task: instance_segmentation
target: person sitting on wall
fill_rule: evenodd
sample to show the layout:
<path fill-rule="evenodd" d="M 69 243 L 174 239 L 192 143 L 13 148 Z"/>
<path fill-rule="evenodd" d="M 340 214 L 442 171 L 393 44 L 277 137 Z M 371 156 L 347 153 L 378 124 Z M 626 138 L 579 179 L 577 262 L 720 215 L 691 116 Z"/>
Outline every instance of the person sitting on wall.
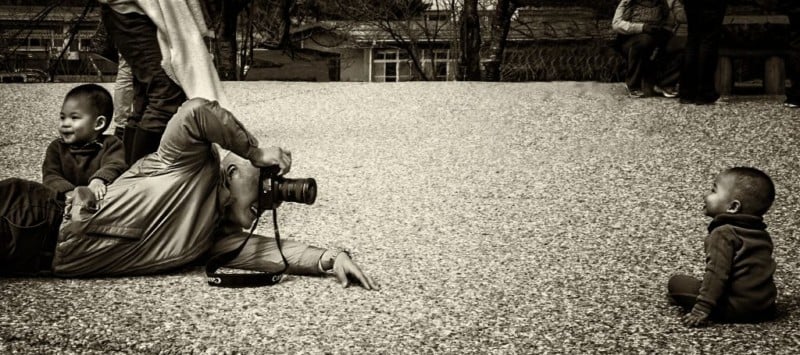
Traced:
<path fill-rule="evenodd" d="M 679 0 L 621 0 L 616 10 L 612 23 L 612 28 L 618 35 L 615 41 L 617 47 L 625 57 L 627 62 L 627 71 L 625 77 L 625 83 L 630 96 L 635 97 L 651 96 L 658 94 L 671 98 L 677 96 L 674 86 L 677 82 L 678 67 L 671 73 L 659 73 L 659 59 L 665 58 L 667 45 L 673 37 L 677 24 L 684 20 L 683 7 Z"/>

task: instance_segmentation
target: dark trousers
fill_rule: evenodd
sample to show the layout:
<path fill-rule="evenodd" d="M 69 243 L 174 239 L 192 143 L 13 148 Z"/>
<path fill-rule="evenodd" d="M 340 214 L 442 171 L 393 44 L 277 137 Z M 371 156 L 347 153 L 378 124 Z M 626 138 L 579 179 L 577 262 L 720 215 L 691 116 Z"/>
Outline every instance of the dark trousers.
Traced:
<path fill-rule="evenodd" d="M 180 86 L 168 77 L 161 65 L 162 56 L 157 37 L 157 27 L 147 16 L 135 13 L 121 14 L 114 11 L 107 5 L 103 5 L 101 11 L 103 22 L 109 35 L 122 56 L 130 64 L 134 79 L 134 88 L 135 94 L 133 108 L 129 121 L 141 128 L 150 131 L 163 132 L 167 123 L 186 99 L 186 95 Z"/>
<path fill-rule="evenodd" d="M 687 42 L 683 66 L 681 71 L 679 95 L 682 99 L 705 101 L 715 101 L 719 96 L 715 86 L 715 77 L 719 54 L 719 44 L 727 2 L 726 0 L 686 0 L 684 4 L 688 29 Z"/>
<path fill-rule="evenodd" d="M 627 70 L 625 78 L 626 85 L 631 89 L 644 89 L 651 88 L 654 84 L 655 78 L 654 51 L 662 45 L 656 38 L 648 34 L 640 34 L 632 35 L 622 39 L 621 50 L 627 61 Z"/>
<path fill-rule="evenodd" d="M 29 181 L 15 178 L 0 180 L 0 275 L 19 275 L 28 276 L 49 274 L 52 269 L 52 261 L 59 229 L 63 213 L 63 206 L 56 198 L 56 192 L 37 182 Z"/>
<path fill-rule="evenodd" d="M 683 49 L 683 44 L 679 44 L 675 36 L 655 36 L 648 34 L 638 34 L 634 35 L 619 35 L 612 46 L 626 58 L 627 68 L 625 83 L 629 88 L 649 91 L 655 85 L 662 87 L 671 87 L 678 83 Z"/>
<path fill-rule="evenodd" d="M 786 90 L 786 98 L 788 102 L 800 104 L 800 13 L 793 13 L 789 15 L 790 17 L 790 53 L 786 63 L 787 75 L 791 82 L 791 87 Z"/>
<path fill-rule="evenodd" d="M 668 294 L 672 300 L 687 312 L 691 311 L 695 304 L 701 288 L 702 281 L 691 276 L 685 275 L 673 275 L 668 282 Z M 723 298 L 712 311 L 710 318 L 717 321 L 747 323 L 764 321 L 774 318 L 776 312 L 774 307 L 758 314 L 738 314 L 730 309 Z"/>

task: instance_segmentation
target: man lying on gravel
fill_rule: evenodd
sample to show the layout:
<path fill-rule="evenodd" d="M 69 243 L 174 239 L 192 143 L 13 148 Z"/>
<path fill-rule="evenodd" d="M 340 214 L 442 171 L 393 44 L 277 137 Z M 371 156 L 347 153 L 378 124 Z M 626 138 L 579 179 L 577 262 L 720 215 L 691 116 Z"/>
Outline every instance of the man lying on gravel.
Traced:
<path fill-rule="evenodd" d="M 0 180 L 0 252 L 0 275 L 50 275 L 72 277 L 138 275 L 159 273 L 189 264 L 205 256 L 221 254 L 238 248 L 247 236 L 243 229 L 251 226 L 256 219 L 259 196 L 259 167 L 279 166 L 281 176 L 290 170 L 291 152 L 276 147 L 260 148 L 258 143 L 233 115 L 213 101 L 198 98 L 186 102 L 169 122 L 157 152 L 142 158 L 107 188 L 106 196 L 98 202 L 85 187 L 77 187 L 64 205 L 55 199 L 55 193 L 37 182 L 14 179 Z M 284 239 L 282 249 L 288 263 L 287 273 L 301 275 L 324 275 L 333 273 L 346 288 L 352 280 L 368 290 L 378 289 L 378 285 L 362 272 L 346 252 L 316 248 Z M 283 269 L 283 260 L 273 238 L 254 235 L 227 267 L 275 273 Z M 232 153 L 219 153 L 213 142 Z"/>

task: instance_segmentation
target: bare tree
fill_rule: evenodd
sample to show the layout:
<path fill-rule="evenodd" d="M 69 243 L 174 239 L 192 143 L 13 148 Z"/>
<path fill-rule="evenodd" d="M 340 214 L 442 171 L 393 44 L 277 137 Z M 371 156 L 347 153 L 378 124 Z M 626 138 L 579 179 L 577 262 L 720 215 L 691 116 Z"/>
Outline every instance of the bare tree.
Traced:
<path fill-rule="evenodd" d="M 465 0 L 462 7 L 459 27 L 460 31 L 459 42 L 459 68 L 458 79 L 468 81 L 475 81 L 480 80 L 480 57 L 481 37 L 480 20 L 478 10 L 478 0 Z"/>
<path fill-rule="evenodd" d="M 495 11 L 491 21 L 491 32 L 489 53 L 486 62 L 485 67 L 486 73 L 484 78 L 488 81 L 500 81 L 500 69 L 503 59 L 507 37 L 510 27 L 512 14 L 515 12 L 517 4 L 512 0 L 497 0 L 495 7 Z"/>

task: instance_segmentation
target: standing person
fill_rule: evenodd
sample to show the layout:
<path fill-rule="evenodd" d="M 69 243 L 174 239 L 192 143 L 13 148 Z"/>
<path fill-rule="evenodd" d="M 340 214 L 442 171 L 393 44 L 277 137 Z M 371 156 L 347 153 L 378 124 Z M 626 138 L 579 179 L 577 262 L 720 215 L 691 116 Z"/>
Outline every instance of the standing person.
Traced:
<path fill-rule="evenodd" d="M 124 140 L 124 129 L 127 124 L 128 119 L 132 112 L 133 106 L 134 93 L 133 74 L 129 65 L 119 53 L 111 38 L 108 35 L 104 24 L 101 20 L 91 40 L 91 44 L 90 51 L 112 62 L 117 62 L 118 67 L 114 85 L 114 111 L 111 124 L 112 123 L 114 127 L 114 136 L 121 140 Z"/>
<path fill-rule="evenodd" d="M 687 0 L 684 5 L 688 27 L 688 35 L 685 55 L 680 77 L 679 93 L 680 103 L 709 104 L 714 104 L 720 96 L 715 87 L 715 78 L 719 53 L 719 43 L 721 35 L 723 22 L 728 0 Z"/>
<path fill-rule="evenodd" d="M 124 159 L 122 142 L 114 136 L 102 135 L 109 126 L 113 107 L 111 95 L 107 90 L 97 84 L 84 84 L 71 89 L 66 95 L 62 106 L 58 128 L 59 137 L 48 146 L 42 166 L 43 184 L 55 192 L 59 200 L 64 201 L 66 193 L 73 190 L 77 186 L 87 186 L 98 200 L 104 197 L 107 184 L 111 183 L 127 169 Z"/>
<path fill-rule="evenodd" d="M 131 67 L 134 79 L 135 94 L 132 113 L 125 130 L 124 139 L 130 163 L 156 150 L 167 122 L 187 98 L 200 97 L 220 102 L 224 107 L 228 105 L 210 55 L 203 39 L 212 33 L 206 26 L 203 10 L 199 0 L 170 1 L 166 0 L 100 0 L 102 19 L 109 35 L 121 54 Z"/>
<path fill-rule="evenodd" d="M 627 62 L 627 70 L 625 80 L 627 90 L 632 97 L 651 96 L 655 93 L 670 97 L 678 96 L 668 83 L 658 83 L 656 75 L 658 71 L 656 58 L 659 51 L 665 52 L 666 45 L 672 37 L 678 18 L 675 14 L 683 12 L 681 3 L 677 0 L 622 0 L 617 7 L 612 23 L 612 28 L 618 35 L 616 41 Z"/>
<path fill-rule="evenodd" d="M 134 87 L 135 95 L 132 113 L 128 119 L 123 138 L 126 149 L 127 163 L 131 164 L 143 156 L 154 151 L 157 147 L 167 122 L 186 99 L 183 89 L 169 77 L 161 65 L 162 56 L 157 37 L 157 27 L 134 1 L 101 0 L 101 16 L 107 32 L 120 53 L 130 65 L 135 80 Z"/>

